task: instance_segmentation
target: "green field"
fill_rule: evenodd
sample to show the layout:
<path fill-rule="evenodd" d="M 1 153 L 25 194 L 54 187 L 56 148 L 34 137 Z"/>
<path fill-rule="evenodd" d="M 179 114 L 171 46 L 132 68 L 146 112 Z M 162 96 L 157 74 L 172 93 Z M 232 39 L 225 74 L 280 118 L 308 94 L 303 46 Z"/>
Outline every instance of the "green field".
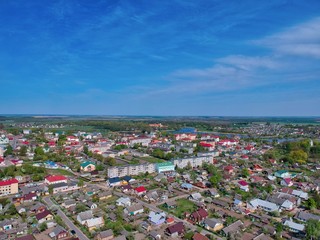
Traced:
<path fill-rule="evenodd" d="M 191 213 L 194 212 L 197 208 L 195 204 L 191 201 L 186 199 L 180 199 L 176 200 L 176 205 L 177 207 L 173 209 L 171 209 L 170 208 L 169 213 L 171 213 L 179 218 L 184 218 L 184 213 L 189 212 L 187 213 Z M 169 210 L 165 208 L 161 206 L 158 206 L 162 209 L 166 211 L 168 211 Z"/>
<path fill-rule="evenodd" d="M 166 162 L 165 160 L 157 158 L 150 156 L 148 157 L 142 157 L 139 159 L 152 163 L 161 163 Z"/>

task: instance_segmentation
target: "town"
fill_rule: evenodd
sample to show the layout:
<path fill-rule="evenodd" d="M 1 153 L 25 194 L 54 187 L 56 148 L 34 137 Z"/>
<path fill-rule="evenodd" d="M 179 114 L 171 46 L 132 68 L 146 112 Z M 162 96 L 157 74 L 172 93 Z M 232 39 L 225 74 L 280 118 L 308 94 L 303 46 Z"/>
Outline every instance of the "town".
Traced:
<path fill-rule="evenodd" d="M 66 240 L 79 240 L 182 239 L 202 240 L 213 239 L 265 240 L 274 239 L 320 239 L 320 126 L 318 122 L 312 124 L 253 121 L 233 121 L 167 119 L 162 121 L 140 119 L 128 120 L 101 120 L 97 121 L 37 118 L 27 121 L 14 119 L 0 121 L 0 239 L 37 240 L 57 239 Z"/>

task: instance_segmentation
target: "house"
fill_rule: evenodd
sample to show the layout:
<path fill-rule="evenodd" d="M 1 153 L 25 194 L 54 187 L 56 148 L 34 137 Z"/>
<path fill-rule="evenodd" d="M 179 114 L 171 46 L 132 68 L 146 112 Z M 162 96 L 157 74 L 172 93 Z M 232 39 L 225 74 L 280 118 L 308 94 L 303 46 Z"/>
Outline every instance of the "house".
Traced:
<path fill-rule="evenodd" d="M 93 214 L 91 210 L 87 210 L 89 211 L 82 212 L 77 215 L 77 221 L 82 225 L 84 225 L 88 219 L 90 219 L 94 218 Z"/>
<path fill-rule="evenodd" d="M 101 191 L 103 192 L 99 192 L 98 195 L 100 201 L 103 200 L 105 200 L 111 198 L 113 195 L 111 191 Z"/>
<path fill-rule="evenodd" d="M 199 233 L 195 233 L 192 238 L 192 240 L 208 240 L 210 239 L 205 236 Z"/>
<path fill-rule="evenodd" d="M 29 194 L 25 194 L 23 197 L 23 202 L 32 202 L 37 200 L 38 198 L 37 194 L 35 193 L 27 193 Z"/>
<path fill-rule="evenodd" d="M 243 222 L 240 220 L 237 221 L 222 229 L 222 233 L 223 232 L 225 236 L 227 236 L 231 233 L 233 233 L 241 231 L 241 230 L 243 226 Z"/>
<path fill-rule="evenodd" d="M 42 212 L 46 210 L 47 209 L 45 205 L 39 202 L 36 202 L 36 204 L 30 207 L 30 212 L 37 214 Z"/>
<path fill-rule="evenodd" d="M 208 190 L 207 189 L 206 193 L 211 196 L 215 198 L 221 197 L 220 196 L 220 195 L 217 189 L 213 188 L 212 188 Z"/>
<path fill-rule="evenodd" d="M 186 183 L 182 183 L 181 186 L 181 188 L 186 190 L 189 191 L 193 188 L 192 184 Z"/>
<path fill-rule="evenodd" d="M 291 201 L 285 198 L 283 198 L 277 197 L 280 195 L 273 195 L 275 196 L 270 196 L 267 198 L 267 202 L 268 201 L 277 205 L 281 207 L 279 208 L 290 211 L 294 208 L 294 203 Z"/>
<path fill-rule="evenodd" d="M 134 191 L 136 195 L 140 196 L 146 194 L 147 191 L 145 187 L 144 186 L 140 186 L 136 188 L 135 187 Z"/>
<path fill-rule="evenodd" d="M 313 219 L 311 220 L 315 220 L 320 221 L 320 216 L 318 215 L 317 215 L 310 213 L 302 211 L 301 211 L 297 213 L 295 217 L 297 219 L 300 221 L 304 222 L 308 222 L 306 221 Z"/>
<path fill-rule="evenodd" d="M 149 238 L 151 238 L 153 240 L 160 240 L 161 238 L 161 234 L 155 231 L 151 231 L 149 234 Z"/>
<path fill-rule="evenodd" d="M 92 218 L 87 220 L 85 224 L 85 226 L 87 226 L 89 230 L 90 231 L 94 230 L 103 226 L 104 225 L 104 221 L 103 217 L 95 217 L 97 218 Z"/>
<path fill-rule="evenodd" d="M 271 202 L 259 199 L 252 199 L 247 205 L 248 209 L 252 211 L 254 211 L 260 208 L 264 210 L 269 212 L 278 211 L 280 210 L 278 205 L 274 203 L 271 203 Z"/>
<path fill-rule="evenodd" d="M 181 222 L 179 222 L 175 224 L 170 226 L 165 229 L 165 234 L 172 237 L 178 237 L 178 236 L 183 234 L 185 231 L 184 224 Z"/>
<path fill-rule="evenodd" d="M 282 178 L 282 179 L 285 178 L 290 178 L 291 176 L 291 174 L 286 170 L 280 170 L 278 171 L 277 171 L 274 173 L 275 177 Z"/>
<path fill-rule="evenodd" d="M 224 167 L 224 171 L 229 174 L 232 174 L 234 171 L 234 167 L 231 165 L 227 165 L 229 166 Z"/>
<path fill-rule="evenodd" d="M 287 219 L 284 223 L 284 226 L 287 226 L 289 229 L 289 231 L 297 233 L 299 232 L 303 232 L 305 228 L 305 225 L 296 223 L 292 221 L 288 220 Z"/>
<path fill-rule="evenodd" d="M 189 219 L 195 223 L 199 223 L 201 222 L 208 217 L 208 212 L 204 209 L 201 208 L 191 214 L 189 218 L 191 218 Z"/>
<path fill-rule="evenodd" d="M 176 204 L 173 202 L 165 202 L 163 205 L 164 208 L 168 209 L 172 209 L 176 207 Z"/>
<path fill-rule="evenodd" d="M 97 208 L 97 204 L 92 202 L 93 201 L 89 201 L 86 203 L 86 207 L 87 205 L 91 210 L 92 208 L 92 210 Z"/>
<path fill-rule="evenodd" d="M 0 181 L 0 195 L 3 195 L 14 194 L 18 193 L 18 180 L 14 178 L 11 179 Z"/>
<path fill-rule="evenodd" d="M 36 239 L 32 236 L 34 235 L 29 234 L 27 235 L 15 238 L 15 240 L 33 240 Z"/>
<path fill-rule="evenodd" d="M 131 202 L 130 198 L 126 197 L 120 197 L 120 198 L 116 200 L 116 204 L 117 206 L 121 206 L 126 207 L 131 206 Z"/>
<path fill-rule="evenodd" d="M 204 201 L 202 195 L 199 193 L 194 193 L 190 195 L 189 195 L 188 199 L 195 202 L 203 202 Z"/>
<path fill-rule="evenodd" d="M 292 178 L 283 178 L 280 183 L 281 186 L 284 186 L 289 187 L 293 185 L 293 183 L 291 179 Z"/>
<path fill-rule="evenodd" d="M 144 197 L 145 201 L 154 202 L 158 201 L 160 198 L 157 192 L 158 191 L 155 191 L 147 193 Z"/>
<path fill-rule="evenodd" d="M 240 189 L 246 192 L 249 192 L 249 185 L 245 180 L 242 180 L 238 181 L 238 182 Z"/>
<path fill-rule="evenodd" d="M 96 168 L 96 166 L 93 162 L 87 161 L 80 164 L 80 170 L 84 172 L 91 172 L 95 170 Z"/>
<path fill-rule="evenodd" d="M 12 229 L 13 227 L 13 220 L 5 219 L 1 221 L 0 224 L 0 229 L 4 231 L 7 231 Z"/>
<path fill-rule="evenodd" d="M 67 185 L 67 178 L 65 176 L 61 175 L 50 175 L 45 178 L 45 183 L 48 185 L 62 183 L 66 183 Z"/>
<path fill-rule="evenodd" d="M 67 209 L 71 207 L 76 206 L 76 201 L 72 199 L 64 201 L 61 205 Z"/>
<path fill-rule="evenodd" d="M 161 213 L 152 211 L 149 214 L 148 219 L 152 224 L 156 225 L 160 225 L 164 223 L 166 219 L 166 213 L 162 212 Z"/>
<path fill-rule="evenodd" d="M 210 231 L 216 232 L 221 230 L 224 227 L 222 222 L 219 220 L 217 219 L 212 218 L 208 219 L 205 219 L 203 223 L 205 229 L 209 230 Z"/>
<path fill-rule="evenodd" d="M 104 225 L 104 221 L 103 217 L 94 217 L 92 211 L 93 210 L 87 210 L 89 211 L 82 212 L 77 215 L 77 220 L 79 223 L 88 227 L 89 231 L 91 231 Z"/>
<path fill-rule="evenodd" d="M 129 184 L 127 185 L 122 185 L 121 188 L 122 192 L 125 193 L 130 193 L 134 191 L 131 185 Z"/>
<path fill-rule="evenodd" d="M 59 192 L 75 191 L 76 190 L 80 189 L 80 188 L 77 183 L 73 182 L 68 183 L 60 182 L 61 183 L 51 184 L 52 188 L 53 194 L 55 194 Z"/>
<path fill-rule="evenodd" d="M 125 208 L 124 211 L 125 214 L 133 216 L 144 212 L 144 210 L 143 206 L 139 203 L 134 205 L 133 205 Z"/>
<path fill-rule="evenodd" d="M 263 168 L 258 164 L 254 164 L 253 167 L 253 171 L 260 172 L 264 171 L 263 170 Z"/>
<path fill-rule="evenodd" d="M 110 187 L 119 186 L 121 185 L 121 179 L 119 177 L 115 177 L 113 178 L 109 178 L 107 182 L 108 183 Z"/>
<path fill-rule="evenodd" d="M 50 211 L 46 209 L 45 211 L 44 209 L 44 211 L 37 214 L 36 213 L 36 218 L 40 224 L 44 222 L 53 220 L 53 216 L 51 212 Z"/>
<path fill-rule="evenodd" d="M 64 229 L 64 228 L 59 225 L 55 227 L 52 232 L 49 233 L 49 235 L 51 238 L 56 240 L 66 238 L 68 235 L 68 231 Z"/>
<path fill-rule="evenodd" d="M 112 229 L 108 229 L 108 230 L 100 232 L 100 234 L 99 232 L 95 238 L 95 240 L 110 240 L 114 238 L 114 235 Z"/>
<path fill-rule="evenodd" d="M 290 194 L 290 195 L 298 197 L 304 200 L 308 200 L 308 193 L 300 190 L 296 190 L 289 188 L 284 188 L 280 191 L 283 193 Z"/>

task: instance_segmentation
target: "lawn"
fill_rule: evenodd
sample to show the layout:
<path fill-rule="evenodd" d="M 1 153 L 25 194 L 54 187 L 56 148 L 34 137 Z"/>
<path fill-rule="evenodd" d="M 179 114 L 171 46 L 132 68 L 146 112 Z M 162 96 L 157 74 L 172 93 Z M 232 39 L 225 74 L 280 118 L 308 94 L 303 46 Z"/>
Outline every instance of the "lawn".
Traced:
<path fill-rule="evenodd" d="M 142 157 L 139 159 L 152 163 L 161 163 L 166 162 L 165 160 L 149 156 L 150 157 Z"/>
<path fill-rule="evenodd" d="M 75 175 L 70 172 L 66 170 L 62 169 L 47 169 L 47 171 L 49 174 L 56 175 L 64 175 L 69 176 L 73 176 Z"/>
<path fill-rule="evenodd" d="M 169 213 L 171 213 L 179 218 L 184 218 L 184 213 L 186 212 L 190 213 L 194 212 L 197 208 L 195 204 L 192 202 L 186 199 L 180 199 L 176 200 L 176 205 L 177 207 L 173 209 L 169 209 Z M 166 209 L 161 206 L 158 206 L 162 209 L 166 211 L 168 211 L 168 209 Z"/>

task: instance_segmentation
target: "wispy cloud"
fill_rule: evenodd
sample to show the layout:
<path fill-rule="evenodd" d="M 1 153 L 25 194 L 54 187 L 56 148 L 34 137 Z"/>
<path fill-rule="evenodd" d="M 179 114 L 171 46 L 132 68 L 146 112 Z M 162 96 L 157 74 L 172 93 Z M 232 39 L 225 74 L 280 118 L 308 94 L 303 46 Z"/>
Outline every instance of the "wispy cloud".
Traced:
<path fill-rule="evenodd" d="M 320 16 L 308 22 L 289 28 L 284 31 L 267 37 L 262 39 L 253 41 L 255 44 L 270 48 L 279 53 L 285 54 L 305 56 L 320 58 Z"/>
<path fill-rule="evenodd" d="M 319 74 L 318 60 L 314 60 L 314 57 L 320 57 L 320 17 L 309 22 L 292 27 L 282 32 L 268 36 L 260 40 L 250 41 L 264 48 L 271 48 L 275 51 L 269 54 L 259 56 L 245 55 L 231 55 L 216 59 L 213 66 L 204 68 L 178 69 L 165 77 L 167 84 L 161 87 L 153 88 L 149 91 L 149 95 L 164 94 L 198 94 L 231 91 L 255 87 L 259 87 L 277 84 L 289 84 L 293 82 L 316 80 Z"/>

